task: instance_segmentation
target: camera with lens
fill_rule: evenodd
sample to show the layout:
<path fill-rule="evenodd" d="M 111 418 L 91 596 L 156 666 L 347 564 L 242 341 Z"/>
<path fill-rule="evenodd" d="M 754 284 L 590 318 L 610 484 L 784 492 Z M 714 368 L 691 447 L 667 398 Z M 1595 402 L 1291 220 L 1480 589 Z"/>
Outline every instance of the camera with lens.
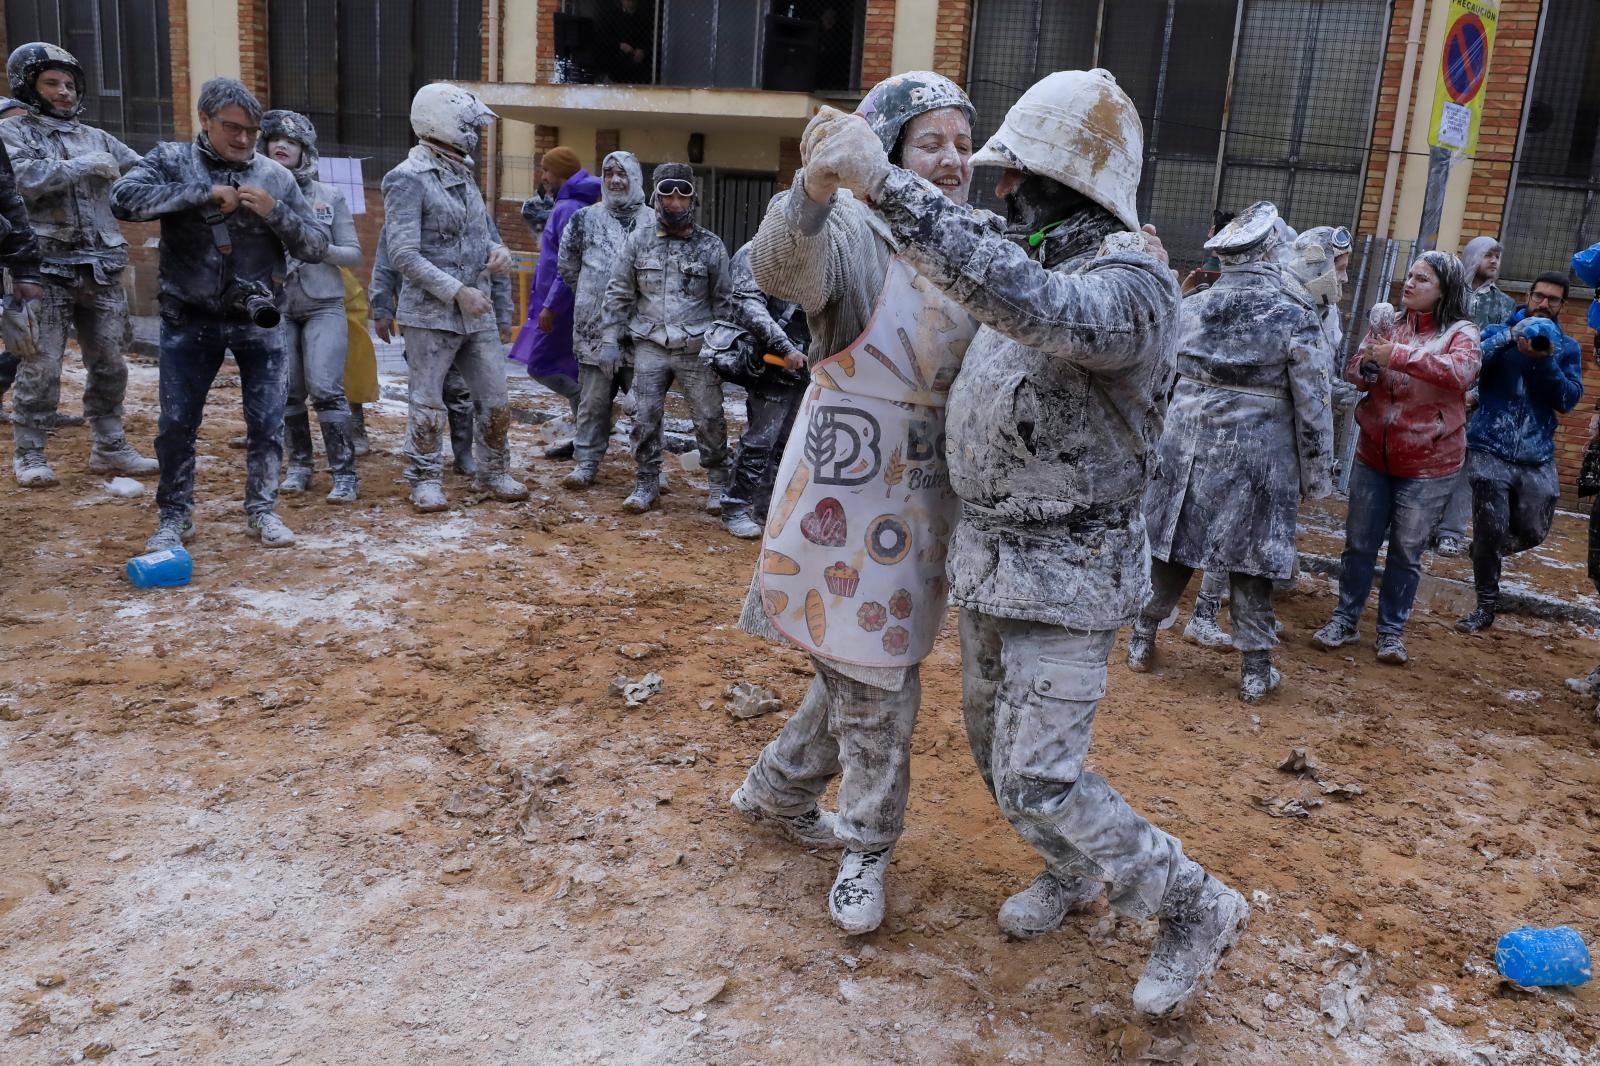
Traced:
<path fill-rule="evenodd" d="M 257 328 L 268 329 L 277 327 L 282 319 L 271 289 L 261 281 L 234 279 L 221 295 L 220 302 L 225 313 L 246 316 Z"/>

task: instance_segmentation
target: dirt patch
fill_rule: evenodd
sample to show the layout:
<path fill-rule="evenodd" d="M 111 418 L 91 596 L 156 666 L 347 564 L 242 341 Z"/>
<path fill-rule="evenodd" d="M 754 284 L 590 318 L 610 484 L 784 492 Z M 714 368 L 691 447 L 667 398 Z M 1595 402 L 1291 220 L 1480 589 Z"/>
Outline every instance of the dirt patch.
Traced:
<path fill-rule="evenodd" d="M 1600 992 L 1508 994 L 1491 971 L 1495 937 L 1516 925 L 1572 923 L 1593 940 L 1599 927 L 1600 726 L 1562 680 L 1588 672 L 1600 648 L 1570 627 L 1521 620 L 1470 639 L 1424 609 L 1412 621 L 1409 670 L 1375 665 L 1369 646 L 1324 655 L 1305 642 L 1333 605 L 1322 580 L 1284 601 L 1283 694 L 1257 709 L 1235 700 L 1237 660 L 1163 636 L 1155 672 L 1137 677 L 1114 665 L 1091 762 L 1193 854 L 1256 901 L 1249 932 L 1188 1024 L 1150 1031 L 1131 1023 L 1129 997 L 1153 930 L 1097 912 L 1031 944 L 1002 941 L 993 911 L 1037 870 L 973 772 L 959 719 L 959 657 L 951 626 L 926 667 L 908 832 L 890 874 L 890 916 L 878 934 L 852 940 L 830 926 L 823 901 L 835 858 L 794 849 L 730 817 L 724 802 L 780 717 L 730 718 L 724 692 L 742 679 L 770 688 L 792 709 L 808 682 L 804 656 L 745 637 L 733 625 L 756 554 L 701 513 L 696 474 L 678 471 L 661 511 L 636 519 L 620 511 L 632 474 L 615 447 L 593 491 L 563 492 L 560 464 L 539 463 L 527 505 L 480 504 L 452 477 L 450 513 L 413 517 L 400 476 L 398 408 L 376 407 L 360 505 L 336 510 L 315 494 L 282 509 L 301 545 L 268 552 L 243 535 L 237 390 L 217 389 L 203 433 L 195 583 L 182 590 L 137 592 L 119 571 L 153 526 L 153 503 L 110 498 L 84 470 L 85 431 L 65 430 L 51 444 L 64 484 L 50 493 L 3 487 L 0 733 L 0 1057 L 9 1062 L 311 1063 L 778 1062 L 1595 1062 Z M 132 438 L 151 440 L 154 372 L 134 368 Z M 662 690 L 631 709 L 609 684 L 655 671 Z M 1298 801 L 1305 817 L 1272 817 L 1272 801 Z M 518 463 L 541 441 L 515 428 Z M 1279 770 L 1297 748 L 1316 769 Z"/>

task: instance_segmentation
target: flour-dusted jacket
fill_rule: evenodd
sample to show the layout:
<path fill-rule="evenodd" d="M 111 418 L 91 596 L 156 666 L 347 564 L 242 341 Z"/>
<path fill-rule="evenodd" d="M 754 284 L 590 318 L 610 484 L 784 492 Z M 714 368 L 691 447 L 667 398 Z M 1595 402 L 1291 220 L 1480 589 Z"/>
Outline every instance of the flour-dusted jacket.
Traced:
<path fill-rule="evenodd" d="M 580 364 L 598 365 L 603 305 L 612 269 L 618 260 L 624 240 L 635 228 L 656 226 L 654 210 L 645 206 L 636 206 L 630 214 L 619 216 L 603 201 L 583 208 L 574 214 L 561 235 L 556 271 L 573 292 L 573 350 Z"/>
<path fill-rule="evenodd" d="M 385 206 L 384 238 L 390 263 L 403 279 L 395 319 L 402 325 L 464 334 L 496 329 L 494 310 L 467 318 L 454 300 L 463 285 L 476 284 L 486 269 L 492 247 L 502 244 L 492 226 L 480 191 L 469 173 L 441 163 L 430 148 L 417 144 L 405 160 L 387 174 L 382 183 Z"/>
<path fill-rule="evenodd" d="M 673 351 L 699 351 L 705 331 L 716 318 L 725 317 L 728 292 L 727 249 L 720 237 L 698 225 L 684 239 L 668 235 L 657 226 L 636 226 L 625 241 L 609 280 L 602 316 L 602 341 L 607 344 L 619 343 L 625 332 Z"/>
<path fill-rule="evenodd" d="M 1289 577 L 1294 565 L 1297 510 L 1302 494 L 1317 497 L 1329 493 L 1333 441 L 1329 344 L 1318 312 L 1298 285 L 1286 285 L 1275 261 L 1223 266 L 1213 286 L 1184 300 L 1180 309 L 1176 369 L 1178 375 L 1144 503 L 1151 554 L 1158 559 L 1200 569 L 1238 572 L 1272 578 Z"/>
<path fill-rule="evenodd" d="M 232 266 L 235 277 L 268 285 L 281 295 L 281 281 L 286 272 L 285 253 L 303 261 L 319 262 L 327 251 L 330 229 L 317 221 L 291 172 L 259 152 L 244 164 L 229 164 L 197 142 L 166 142 L 159 144 L 112 186 L 112 211 L 119 220 L 140 222 L 161 221 L 160 288 L 162 299 L 217 316 L 224 312 L 220 300 L 225 284 L 224 261 L 204 216 L 211 204 L 214 185 L 254 186 L 263 188 L 278 202 L 265 218 L 242 206 L 225 217 L 232 244 Z"/>
<path fill-rule="evenodd" d="M 18 189 L 27 205 L 29 220 L 39 244 L 46 273 L 71 274 L 77 265 L 93 265 L 101 281 L 109 283 L 128 263 L 127 242 L 111 209 L 111 185 L 116 179 L 94 169 L 92 156 L 106 154 L 116 160 L 121 174 L 137 165 L 141 156 L 112 135 L 81 122 L 56 119 L 29 113 L 15 120 L 0 123 L 0 131 L 10 155 Z"/>
<path fill-rule="evenodd" d="M 340 268 L 355 269 L 363 263 L 363 257 L 360 241 L 351 210 L 342 191 L 335 186 L 312 180 L 301 187 L 319 223 L 329 226 L 331 234 L 329 246 L 321 263 L 306 263 L 291 259 L 287 286 L 291 308 L 306 302 L 343 301 L 344 283 Z"/>
<path fill-rule="evenodd" d="M 1108 215 L 1081 233 L 1062 226 L 1040 249 L 1048 271 L 1029 265 L 1027 252 L 994 232 L 983 216 L 948 201 L 933 185 L 897 169 L 886 182 L 877 205 L 913 266 L 983 323 L 949 395 L 946 430 L 952 485 L 964 504 L 948 562 L 953 602 L 985 613 L 1084 630 L 1115 629 L 1133 618 L 1148 592 L 1149 569 L 1141 497 L 1171 381 L 1179 288 L 1166 266 L 1146 252 L 1142 235 L 1125 233 Z"/>
<path fill-rule="evenodd" d="M 1462 467 L 1466 451 L 1466 395 L 1477 379 L 1481 365 L 1479 329 L 1468 319 L 1449 324 L 1441 331 L 1431 313 L 1409 312 L 1394 328 L 1392 337 L 1380 337 L 1370 332 L 1346 363 L 1345 375 L 1363 394 L 1355 410 L 1360 431 L 1356 457 L 1366 466 L 1397 478 L 1434 478 L 1452 475 Z M 1387 339 L 1394 343 L 1389 367 L 1381 370 L 1377 381 L 1369 383 L 1359 373 L 1371 347 Z"/>

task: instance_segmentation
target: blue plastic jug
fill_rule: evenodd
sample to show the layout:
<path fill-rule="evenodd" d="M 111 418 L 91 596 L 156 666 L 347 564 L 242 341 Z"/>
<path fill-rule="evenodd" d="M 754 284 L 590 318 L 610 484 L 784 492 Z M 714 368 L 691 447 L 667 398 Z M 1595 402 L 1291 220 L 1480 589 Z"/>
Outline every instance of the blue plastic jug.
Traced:
<path fill-rule="evenodd" d="M 193 564 L 191 556 L 183 546 L 145 554 L 129 560 L 126 566 L 127 577 L 137 588 L 177 587 L 187 585 L 192 578 Z"/>
<path fill-rule="evenodd" d="M 1495 956 L 1496 966 L 1501 975 L 1524 987 L 1578 986 L 1587 982 L 1592 974 L 1590 953 L 1579 933 L 1567 925 L 1548 929 L 1525 927 L 1504 934 L 1498 942 Z"/>

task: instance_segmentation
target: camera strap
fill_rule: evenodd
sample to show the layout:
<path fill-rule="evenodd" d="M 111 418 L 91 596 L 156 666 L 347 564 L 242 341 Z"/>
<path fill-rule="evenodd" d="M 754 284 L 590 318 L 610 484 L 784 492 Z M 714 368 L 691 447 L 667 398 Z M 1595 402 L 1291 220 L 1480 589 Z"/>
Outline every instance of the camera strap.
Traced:
<path fill-rule="evenodd" d="M 221 256 L 223 264 L 222 288 L 224 292 L 235 282 L 232 236 L 224 215 L 213 206 L 202 215 L 209 228 L 213 242 Z"/>

